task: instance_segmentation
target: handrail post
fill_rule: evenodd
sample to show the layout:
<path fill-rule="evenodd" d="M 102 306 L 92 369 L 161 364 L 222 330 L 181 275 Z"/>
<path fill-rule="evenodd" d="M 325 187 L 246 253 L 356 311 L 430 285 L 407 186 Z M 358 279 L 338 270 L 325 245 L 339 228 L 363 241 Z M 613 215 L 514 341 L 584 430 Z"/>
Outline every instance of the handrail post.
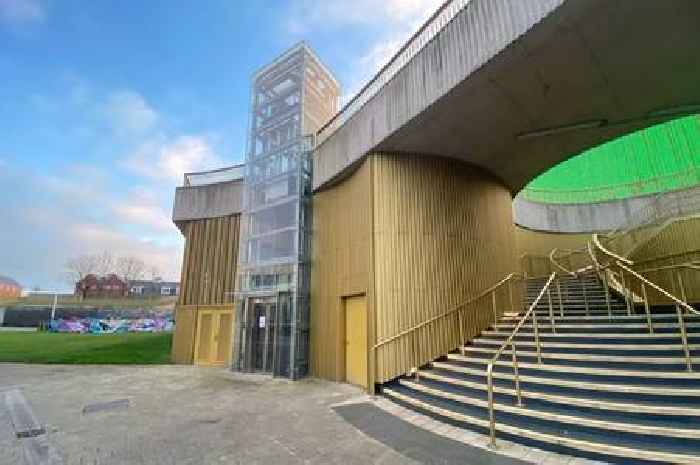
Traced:
<path fill-rule="evenodd" d="M 515 343 L 511 341 L 512 351 L 512 359 L 514 371 L 514 380 L 516 393 L 517 403 L 517 407 L 523 407 L 521 393 L 519 375 L 517 357 L 516 351 L 517 351 Z"/>
<path fill-rule="evenodd" d="M 630 303 L 630 298 L 629 291 L 627 287 L 625 278 L 624 274 L 624 270 L 621 269 L 620 272 L 622 289 L 628 313 L 628 317 L 632 315 L 632 307 Z"/>
<path fill-rule="evenodd" d="M 489 417 L 490 441 L 489 446 L 494 449 L 496 448 L 496 433 L 495 418 L 493 394 L 493 365 L 494 367 L 493 361 L 488 364 L 486 372 L 487 376 L 488 401 Z"/>
<path fill-rule="evenodd" d="M 459 324 L 460 346 L 460 352 L 463 357 L 465 353 L 464 343 L 465 345 L 464 331 L 462 317 L 462 309 L 460 308 L 457 313 L 458 313 Z"/>
<path fill-rule="evenodd" d="M 417 383 L 420 379 L 419 370 L 420 368 L 419 363 L 417 346 L 418 344 L 416 338 L 417 340 L 417 332 L 414 332 L 414 337 L 412 338 L 413 342 L 413 348 L 414 358 L 415 370 L 414 374 L 415 376 L 415 380 Z"/>
<path fill-rule="evenodd" d="M 687 333 L 683 311 L 680 305 L 675 305 L 679 327 L 685 358 L 686 358 L 687 370 L 689 372 L 693 372 L 692 361 L 688 344 Z M 681 293 L 683 301 L 686 301 L 681 274 L 678 270 L 676 273 L 678 282 L 681 287 Z M 671 279 L 673 286 L 673 292 L 676 293 L 676 286 L 675 281 L 673 278 L 673 273 L 671 270 Z"/>
<path fill-rule="evenodd" d="M 536 349 L 538 364 L 542 363 L 540 343 L 539 334 L 539 330 L 536 315 L 536 311 L 533 310 L 532 314 L 533 318 L 533 326 L 535 339 Z"/>
<path fill-rule="evenodd" d="M 549 311 L 550 323 L 552 327 L 552 333 L 556 333 L 555 323 L 553 313 L 553 309 L 551 296 L 550 287 L 548 287 L 547 290 L 548 305 Z"/>
<path fill-rule="evenodd" d="M 561 288 L 561 283 L 559 279 L 557 277 L 557 290 L 559 301 L 560 316 L 563 317 L 564 315 L 563 303 L 562 299 Z"/>
<path fill-rule="evenodd" d="M 583 295 L 584 303 L 586 315 L 588 316 L 590 315 L 589 310 L 589 306 L 587 296 L 587 291 L 585 281 L 585 276 L 581 275 L 581 280 Z"/>
<path fill-rule="evenodd" d="M 612 322 L 613 319 L 612 314 L 610 294 L 607 274 L 607 270 L 603 269 L 603 281 L 605 293 L 606 304 L 608 312 L 609 320 Z"/>
<path fill-rule="evenodd" d="M 510 303 L 511 313 L 515 314 L 515 310 L 513 296 L 513 290 L 512 281 L 510 278 L 508 281 L 509 293 L 509 297 Z"/>
<path fill-rule="evenodd" d="M 650 334 L 654 333 L 651 316 L 649 303 L 647 295 L 646 286 L 644 282 L 643 281 L 641 285 L 644 302 L 645 311 L 648 325 Z"/>
<path fill-rule="evenodd" d="M 498 323 L 497 314 L 496 296 L 495 289 L 492 292 L 492 304 L 494 319 L 494 330 L 495 330 Z"/>

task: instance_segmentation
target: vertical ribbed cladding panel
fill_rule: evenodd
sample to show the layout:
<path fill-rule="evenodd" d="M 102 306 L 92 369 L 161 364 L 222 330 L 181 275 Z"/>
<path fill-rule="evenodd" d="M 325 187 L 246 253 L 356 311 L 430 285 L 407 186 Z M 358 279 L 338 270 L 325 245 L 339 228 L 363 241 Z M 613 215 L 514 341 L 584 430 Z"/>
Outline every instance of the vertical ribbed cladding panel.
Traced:
<path fill-rule="evenodd" d="M 672 265 L 700 261 L 700 215 L 671 221 L 654 236 L 634 251 L 630 257 L 635 263 L 634 268 L 639 271 L 647 270 Z M 681 272 L 681 278 L 684 286 L 688 301 L 695 303 L 700 302 L 700 270 L 686 269 Z M 661 270 L 655 272 L 645 273 L 646 277 L 658 285 L 680 297 L 678 275 L 667 270 Z M 655 291 L 649 290 L 649 297 L 653 304 L 670 304 L 669 299 L 664 298 Z"/>
<path fill-rule="evenodd" d="M 314 154 L 314 189 L 318 188 L 368 153 L 381 142 L 448 92 L 562 4 L 564 0 L 471 0 L 453 20 L 374 96 L 354 115 L 321 144 Z"/>
<path fill-rule="evenodd" d="M 313 195 L 313 230 L 310 341 L 311 372 L 313 376 L 340 381 L 345 380 L 345 369 L 344 318 L 343 297 L 363 294 L 367 296 L 368 322 L 372 316 L 372 288 L 370 279 L 371 229 L 371 215 L 370 188 L 371 170 L 370 163 L 365 161 L 352 175 L 340 183 Z"/>
<path fill-rule="evenodd" d="M 189 221 L 182 228 L 185 239 L 185 245 L 181 278 L 181 292 L 178 305 L 198 305 L 231 303 L 235 284 L 234 279 L 237 263 L 240 214 L 230 216 Z"/>
<path fill-rule="evenodd" d="M 509 191 L 490 175 L 461 162 L 449 159 L 411 155 L 373 154 L 374 230 L 375 309 L 377 341 L 385 340 L 452 308 L 489 287 L 517 268 L 514 232 Z M 460 344 L 457 316 L 424 327 L 417 335 L 420 363 L 428 362 L 456 348 Z M 408 338 L 400 338 L 377 349 L 377 383 L 386 381 L 411 370 L 413 348 Z M 470 311 L 465 323 L 466 337 L 474 336 L 487 325 L 491 314 L 491 302 L 486 299 Z"/>

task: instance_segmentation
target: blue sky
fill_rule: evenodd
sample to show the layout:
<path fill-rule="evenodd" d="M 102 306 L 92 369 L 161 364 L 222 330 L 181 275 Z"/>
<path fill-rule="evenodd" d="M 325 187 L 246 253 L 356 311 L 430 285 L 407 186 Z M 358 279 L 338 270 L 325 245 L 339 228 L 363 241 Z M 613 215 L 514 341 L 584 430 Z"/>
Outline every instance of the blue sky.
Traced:
<path fill-rule="evenodd" d="M 242 161 L 245 145 L 250 77 L 255 70 L 298 41 L 307 40 L 338 78 L 347 97 L 361 86 L 439 4 L 439 0 L 337 0 L 315 1 L 170 0 L 166 1 L 0 0 L 0 200 L 0 274 L 10 275 L 26 286 L 66 288 L 63 272 L 66 259 L 81 254 L 108 251 L 116 255 L 135 255 L 159 270 L 162 277 L 178 279 L 183 241 L 170 219 L 172 199 L 183 172 L 213 168 Z"/>

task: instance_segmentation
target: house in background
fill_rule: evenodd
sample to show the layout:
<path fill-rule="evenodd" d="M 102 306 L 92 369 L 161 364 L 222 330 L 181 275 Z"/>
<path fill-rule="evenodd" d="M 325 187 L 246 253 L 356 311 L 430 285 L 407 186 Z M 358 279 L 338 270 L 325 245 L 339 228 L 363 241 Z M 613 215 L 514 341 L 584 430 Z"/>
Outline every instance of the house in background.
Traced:
<path fill-rule="evenodd" d="M 155 297 L 178 296 L 180 289 L 180 282 L 163 281 L 159 277 L 152 280 L 133 280 L 129 281 L 129 296 L 134 297 Z"/>
<path fill-rule="evenodd" d="M 0 276 L 0 298 L 12 298 L 21 296 L 22 290 L 22 286 L 16 281 L 11 278 L 4 276 Z"/>
<path fill-rule="evenodd" d="M 110 274 L 102 277 L 99 277 L 93 274 L 89 274 L 84 278 L 76 283 L 75 294 L 87 298 L 119 298 L 128 296 L 128 286 L 126 281 L 114 274 Z"/>

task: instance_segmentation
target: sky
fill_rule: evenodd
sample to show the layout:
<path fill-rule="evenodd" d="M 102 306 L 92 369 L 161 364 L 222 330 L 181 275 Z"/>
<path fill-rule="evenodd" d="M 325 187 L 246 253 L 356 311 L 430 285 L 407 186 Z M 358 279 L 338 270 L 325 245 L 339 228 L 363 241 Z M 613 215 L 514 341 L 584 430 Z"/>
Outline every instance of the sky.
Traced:
<path fill-rule="evenodd" d="M 179 279 L 184 240 L 170 219 L 175 188 L 182 183 L 182 173 L 220 167 L 242 162 L 245 150 L 250 81 L 253 72 L 299 41 L 306 40 L 341 82 L 345 99 L 354 94 L 442 2 L 438 0 L 297 0 L 279 1 L 257 0 L 120 0 L 0 0 L 0 274 L 12 277 L 26 287 L 66 290 L 65 263 L 74 256 L 105 252 L 139 257 L 165 279 Z"/>

